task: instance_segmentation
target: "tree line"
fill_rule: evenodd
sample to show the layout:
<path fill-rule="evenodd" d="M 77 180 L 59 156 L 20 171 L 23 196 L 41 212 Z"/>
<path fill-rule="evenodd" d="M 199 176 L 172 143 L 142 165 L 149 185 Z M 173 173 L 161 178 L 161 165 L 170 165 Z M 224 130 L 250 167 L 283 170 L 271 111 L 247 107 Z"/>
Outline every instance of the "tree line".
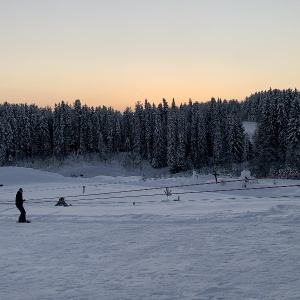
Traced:
<path fill-rule="evenodd" d="M 4 103 L 0 105 L 0 165 L 8 165 L 19 159 L 29 159 L 54 157 L 60 160 L 66 159 L 69 155 L 96 154 L 100 160 L 108 160 L 117 153 L 124 152 L 127 165 L 137 166 L 145 159 L 155 168 L 167 168 L 173 173 L 194 169 L 203 169 L 209 167 L 226 168 L 230 171 L 236 166 L 247 167 L 255 172 L 257 176 L 266 176 L 287 168 L 293 168 L 297 171 L 300 167 L 300 98 L 298 90 L 271 90 L 254 93 L 243 101 L 214 99 L 204 103 L 190 101 L 177 106 L 174 99 L 169 104 L 164 98 L 158 105 L 150 104 L 146 99 L 144 103 L 137 102 L 133 110 L 128 107 L 122 112 L 109 107 L 89 107 L 76 100 L 72 105 L 62 101 L 53 107 L 40 108 L 34 105 Z M 243 121 L 254 121 L 258 123 L 254 137 L 244 132 Z"/>

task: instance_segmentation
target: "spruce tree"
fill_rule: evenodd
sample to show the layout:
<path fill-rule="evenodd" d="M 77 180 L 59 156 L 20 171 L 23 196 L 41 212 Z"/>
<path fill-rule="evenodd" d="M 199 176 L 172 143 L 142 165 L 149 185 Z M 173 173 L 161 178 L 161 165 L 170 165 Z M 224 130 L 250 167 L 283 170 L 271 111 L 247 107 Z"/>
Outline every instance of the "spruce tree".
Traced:
<path fill-rule="evenodd" d="M 227 124 L 228 124 L 227 129 L 227 147 L 228 145 L 227 151 L 227 155 L 231 163 L 239 163 L 241 162 L 243 158 L 244 146 L 244 128 L 242 123 L 240 114 L 238 110 L 238 104 L 236 101 L 232 107 L 227 118 L 228 119 Z"/>
<path fill-rule="evenodd" d="M 153 155 L 153 140 L 154 122 L 154 114 L 152 110 L 151 106 L 147 100 L 145 100 L 144 119 L 145 143 L 145 145 L 144 149 L 145 153 L 144 157 L 150 162 L 151 162 Z"/>
<path fill-rule="evenodd" d="M 175 103 L 175 100 L 173 99 L 171 108 L 169 108 L 168 113 L 167 123 L 168 125 L 167 150 L 167 161 L 169 169 L 171 173 L 175 173 L 178 172 L 178 166 L 177 149 L 178 143 L 177 116 L 177 112 L 178 110 Z"/>
<path fill-rule="evenodd" d="M 183 109 L 181 108 L 178 112 L 178 117 L 177 134 L 178 132 L 177 143 L 178 143 L 176 148 L 177 152 L 176 156 L 177 158 L 177 165 L 178 171 L 183 171 L 187 170 L 188 166 L 187 159 L 187 142 L 188 138 L 187 137 L 188 123 L 185 117 L 185 113 Z"/>
<path fill-rule="evenodd" d="M 208 164 L 209 159 L 208 146 L 208 141 L 207 137 L 208 137 L 207 127 L 207 123 L 205 119 L 205 109 L 204 105 L 201 105 L 200 109 L 198 111 L 198 119 L 197 134 L 198 138 L 197 143 L 197 150 L 195 155 L 196 159 L 195 158 L 196 167 L 199 168 L 204 166 Z"/>
<path fill-rule="evenodd" d="M 167 151 L 166 142 L 163 127 L 163 120 L 159 110 L 154 108 L 153 112 L 154 114 L 154 124 L 153 145 L 154 143 L 153 149 L 153 153 L 151 163 L 152 167 L 156 168 L 160 168 L 165 167 L 167 163 L 166 164 Z"/>
<path fill-rule="evenodd" d="M 292 102 L 291 107 L 290 116 L 288 124 L 287 135 L 287 163 L 289 166 L 297 168 L 298 171 L 300 171 L 300 129 L 299 131 L 300 125 L 300 96 L 298 95 Z"/>

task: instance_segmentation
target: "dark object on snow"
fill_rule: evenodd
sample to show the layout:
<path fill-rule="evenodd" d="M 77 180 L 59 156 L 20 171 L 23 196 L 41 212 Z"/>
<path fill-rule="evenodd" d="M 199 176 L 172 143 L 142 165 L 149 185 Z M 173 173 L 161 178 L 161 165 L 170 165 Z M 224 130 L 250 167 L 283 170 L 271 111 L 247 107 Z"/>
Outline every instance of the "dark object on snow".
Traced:
<path fill-rule="evenodd" d="M 67 204 L 64 198 L 65 197 L 60 197 L 62 198 L 59 198 L 58 202 L 54 205 L 57 206 L 71 206 L 71 204 L 69 205 Z"/>
<path fill-rule="evenodd" d="M 214 175 L 216 184 L 218 183 L 218 179 L 217 178 L 218 174 L 219 173 L 215 172 L 212 174 Z"/>
<path fill-rule="evenodd" d="M 16 194 L 15 203 L 16 206 L 20 212 L 20 214 L 18 222 L 21 223 L 25 223 L 26 221 L 26 212 L 23 206 L 23 202 L 25 201 L 23 198 L 23 190 L 21 187 Z"/>

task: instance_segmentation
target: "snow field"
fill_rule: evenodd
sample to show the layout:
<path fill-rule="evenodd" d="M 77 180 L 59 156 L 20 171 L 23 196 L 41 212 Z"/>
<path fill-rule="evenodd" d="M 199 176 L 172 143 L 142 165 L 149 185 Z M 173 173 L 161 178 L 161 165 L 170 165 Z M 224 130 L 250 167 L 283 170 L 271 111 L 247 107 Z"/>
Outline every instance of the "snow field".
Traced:
<path fill-rule="evenodd" d="M 171 188 L 173 192 L 212 190 L 204 193 L 180 194 L 180 201 L 174 201 L 179 195 L 171 195 L 167 202 L 163 187 L 195 183 L 195 178 L 148 181 L 144 182 L 137 177 L 121 178 L 99 176 L 92 178 L 67 178 L 59 175 L 29 169 L 15 168 L 10 169 L 0 168 L 0 181 L 5 183 L 0 190 L 0 229 L 1 233 L 0 255 L 1 299 L 174 299 L 300 299 L 300 236 L 299 232 L 300 210 L 297 186 L 282 188 L 255 190 L 231 190 L 240 187 L 239 181 L 223 185 L 205 185 Z M 21 185 L 24 190 L 24 198 L 28 200 L 24 205 L 31 224 L 17 224 L 18 211 L 14 206 L 14 195 Z M 135 189 L 134 193 L 109 194 L 125 198 L 96 199 L 110 196 L 101 194 Z M 70 207 L 54 206 L 60 196 L 64 196 Z M 265 187 L 273 185 L 271 180 L 259 180 L 256 187 Z M 280 181 L 277 185 L 295 185 L 296 181 Z M 130 195 L 151 195 L 155 193 L 161 195 L 130 198 Z M 208 182 L 207 177 L 199 178 L 199 182 Z M 137 191 L 151 187 L 163 189 Z M 217 192 L 227 188 L 230 192 Z M 11 180 L 6 174 L 11 171 Z M 87 188 L 83 195 L 83 184 Z"/>

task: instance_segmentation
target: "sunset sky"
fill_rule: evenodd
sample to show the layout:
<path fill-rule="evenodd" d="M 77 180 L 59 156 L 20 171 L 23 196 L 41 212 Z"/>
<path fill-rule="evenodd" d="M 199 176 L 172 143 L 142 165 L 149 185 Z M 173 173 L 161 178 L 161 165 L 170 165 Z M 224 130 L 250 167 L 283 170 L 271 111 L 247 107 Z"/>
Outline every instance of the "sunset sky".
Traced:
<path fill-rule="evenodd" d="M 169 103 L 174 97 L 177 104 L 187 102 L 190 98 L 194 101 L 207 102 L 213 97 L 230 100 L 235 99 L 241 100 L 255 92 L 272 88 L 284 89 L 291 88 L 300 88 L 300 0 L 294 0 L 35 0 L 0 0 L 0 102 L 36 104 L 41 107 L 52 106 L 62 100 L 71 104 L 77 99 L 90 106 L 109 106 L 122 111 L 128 106 L 134 108 L 135 103 L 147 99 L 151 103 L 159 103 L 164 97 Z"/>

